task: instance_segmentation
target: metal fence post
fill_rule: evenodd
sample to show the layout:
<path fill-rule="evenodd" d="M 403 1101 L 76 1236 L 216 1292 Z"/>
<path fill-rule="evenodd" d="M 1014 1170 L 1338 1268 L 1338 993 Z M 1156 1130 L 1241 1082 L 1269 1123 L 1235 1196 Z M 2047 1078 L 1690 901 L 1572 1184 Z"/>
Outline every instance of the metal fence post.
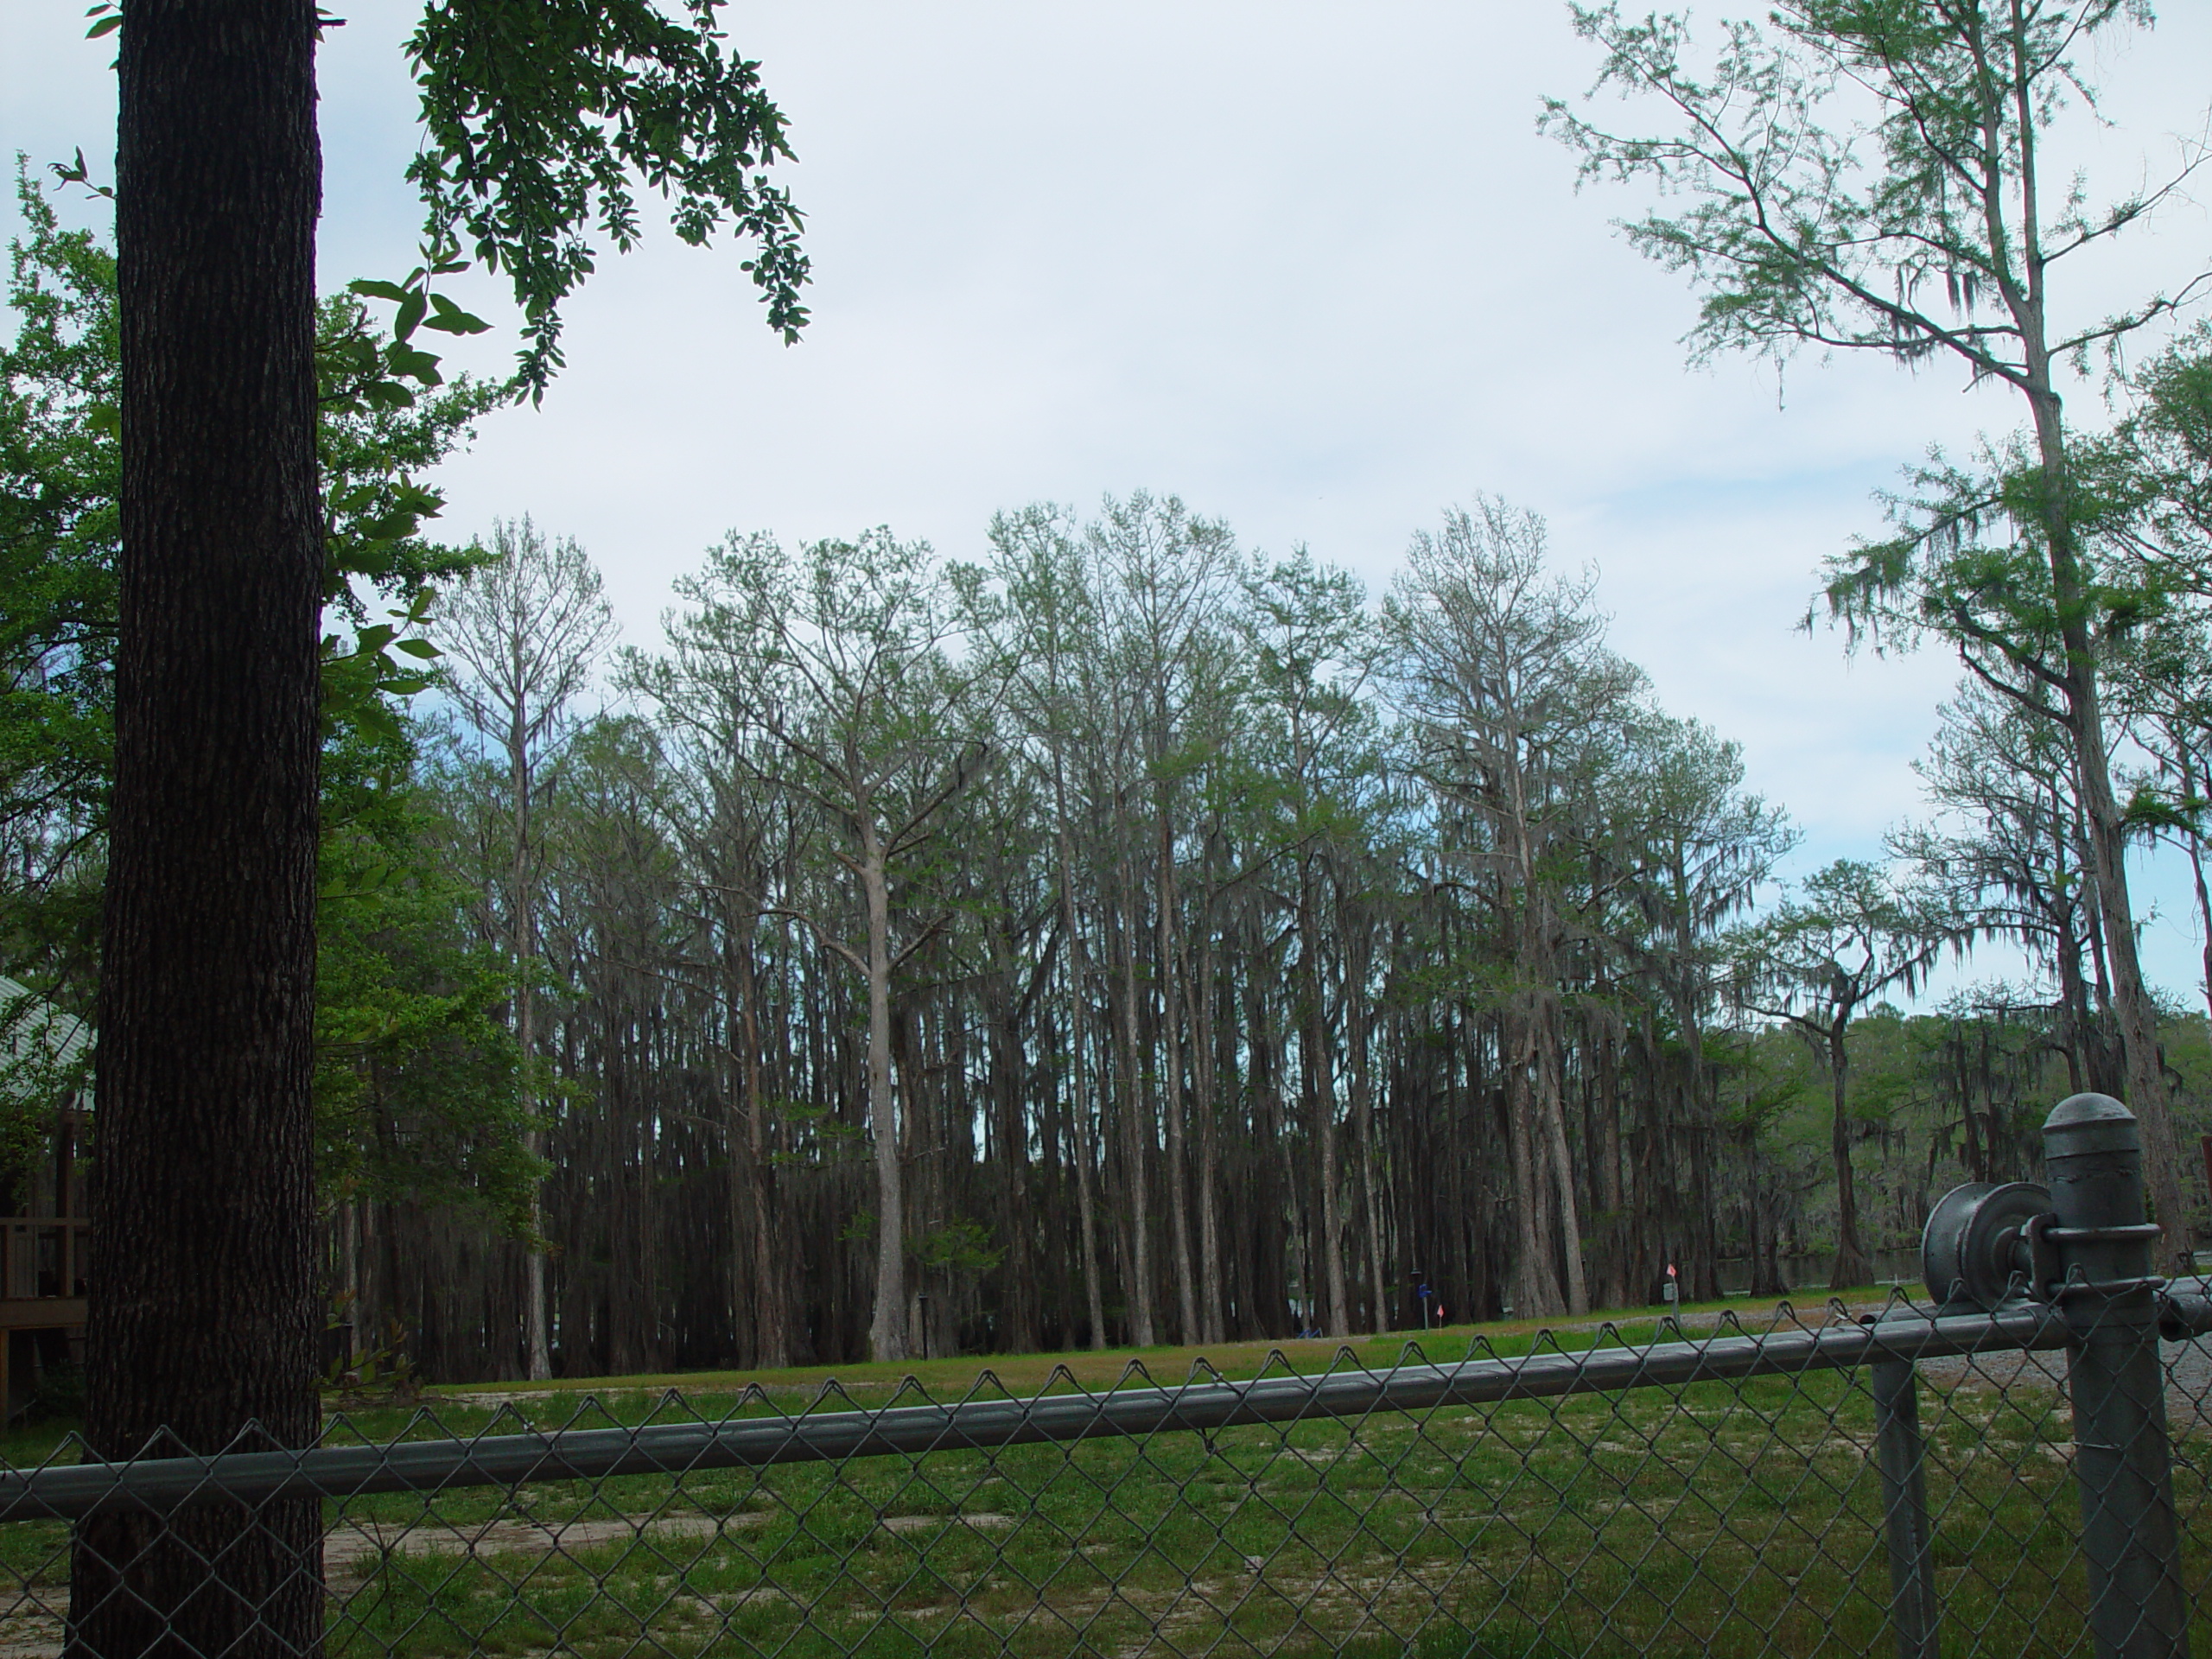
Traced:
<path fill-rule="evenodd" d="M 1870 1366 L 1877 1423 L 1877 1458 L 1884 1503 L 1885 1533 L 1892 1589 L 1891 1619 L 1899 1659 L 1936 1659 L 1939 1652 L 1938 1610 L 1933 1576 L 1932 1539 L 1928 1516 L 1924 1441 L 1920 1429 L 1915 1365 L 1908 1359 L 1884 1359 Z"/>
<path fill-rule="evenodd" d="M 2069 1387 L 2075 1420 L 2075 1459 L 2091 1601 L 2090 1624 L 2098 1659 L 2187 1659 L 2188 1643 L 2158 1328 L 2152 1247 L 2160 1230 L 2145 1220 L 2140 1138 L 2135 1117 L 2119 1100 L 2084 1093 L 2063 1101 L 2050 1115 L 2044 1129 L 2045 1160 L 2056 1222 L 2044 1236 L 2058 1254 L 2060 1306 L 2078 1341 L 2069 1351 Z"/>

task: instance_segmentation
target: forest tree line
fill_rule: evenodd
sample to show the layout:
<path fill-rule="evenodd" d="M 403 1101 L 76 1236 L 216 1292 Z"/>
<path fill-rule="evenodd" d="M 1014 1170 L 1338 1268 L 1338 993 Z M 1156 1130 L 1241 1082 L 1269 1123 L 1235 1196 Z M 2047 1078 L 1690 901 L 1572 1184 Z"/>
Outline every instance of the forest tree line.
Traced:
<path fill-rule="evenodd" d="M 1268 558 L 1172 497 L 1004 512 L 966 560 L 876 531 L 797 546 L 733 534 L 680 583 L 660 640 L 620 647 L 584 550 L 519 519 L 481 548 L 441 548 L 421 533 L 439 503 L 413 484 L 503 392 L 467 379 L 380 394 L 391 343 L 348 296 L 324 307 L 324 466 L 345 586 L 327 645 L 317 1099 L 333 1313 L 444 1380 L 1360 1332 L 1652 1300 L 1670 1266 L 1690 1296 L 1783 1287 L 1787 1259 L 1821 1252 L 1835 1284 L 1864 1282 L 1952 1180 L 2031 1175 L 2041 1113 L 2067 1089 L 2134 1092 L 2113 946 L 2135 926 L 2101 855 L 2031 513 L 2005 509 L 2028 463 L 1995 451 L 1982 473 L 1931 475 L 1897 539 L 1836 563 L 1827 601 L 1853 626 L 1948 626 L 1967 672 L 1923 766 L 1929 809 L 1879 859 L 1778 880 L 1796 836 L 1720 734 L 1668 715 L 1607 640 L 1592 573 L 1561 574 L 1536 515 L 1485 496 L 1417 532 L 1384 595 L 1301 550 Z M 113 260 L 23 188 L 4 414 L 6 969 L 80 1013 L 92 1005 L 111 692 L 115 463 Z M 2140 370 L 2121 426 L 2087 439 L 2075 527 L 2099 586 L 2100 752 L 2131 843 L 2172 842 L 2191 863 L 2203 929 L 2209 394 L 2202 333 Z M 2179 1142 L 2206 1126 L 2201 1017 L 2158 1007 L 2158 1081 Z M 1937 966 L 1998 939 L 2028 971 L 1908 1020 L 1894 1013 Z M 1979 571 L 1978 604 L 2010 581 L 2008 635 L 1927 605 Z"/>
<path fill-rule="evenodd" d="M 461 1211 L 359 1203 L 344 1216 L 346 1282 L 410 1325 L 442 1372 L 504 1374 L 534 1363 L 518 1333 L 557 1331 L 560 1365 L 586 1371 L 1352 1332 L 1654 1300 L 1671 1265 L 1688 1294 L 1784 1287 L 1783 1259 L 1822 1250 L 1839 1285 L 1871 1278 L 1870 1249 L 1906 1243 L 1952 1180 L 2031 1176 L 2040 1116 L 2062 1091 L 2121 1084 L 2078 804 L 2046 734 L 1985 689 L 1961 693 L 1923 768 L 1936 811 L 1879 865 L 1840 861 L 1784 887 L 1775 875 L 1796 838 L 1780 809 L 1747 792 L 1733 747 L 1657 707 L 1640 671 L 1608 648 L 1590 576 L 1556 574 L 1535 516 L 1485 499 L 1419 535 L 1379 606 L 1343 570 L 1243 554 L 1228 526 L 1141 494 L 1085 516 L 1041 505 L 1000 516 L 973 563 L 877 533 L 796 547 L 733 536 L 682 582 L 659 649 L 626 648 L 599 664 L 614 711 L 572 712 L 609 627 L 582 550 L 513 524 L 435 625 L 451 708 L 421 728 L 416 784 L 477 940 L 533 969 L 514 1018 L 532 1029 L 543 1253 L 517 1246 L 503 1274 L 488 1232 Z M 1909 1022 L 1886 1006 L 1986 936 L 2017 944 L 2049 992 L 1990 987 Z M 2202 1024 L 2177 1007 L 2166 1021 L 2183 1113 L 2197 1122 Z"/>

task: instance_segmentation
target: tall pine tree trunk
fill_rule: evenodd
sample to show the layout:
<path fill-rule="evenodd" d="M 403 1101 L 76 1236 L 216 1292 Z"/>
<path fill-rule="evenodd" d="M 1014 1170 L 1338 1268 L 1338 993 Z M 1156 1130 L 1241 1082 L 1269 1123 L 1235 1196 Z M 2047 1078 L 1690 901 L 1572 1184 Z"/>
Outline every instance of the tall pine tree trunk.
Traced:
<path fill-rule="evenodd" d="M 867 913 L 867 1006 L 866 1097 L 876 1176 L 878 1209 L 874 1306 L 869 1332 L 870 1358 L 878 1361 L 899 1361 L 907 1357 L 907 1324 L 904 1268 L 903 1151 L 891 1072 L 890 960 L 887 874 L 875 825 L 863 818 L 859 868 Z"/>
<path fill-rule="evenodd" d="M 1189 1344 L 1200 1340 L 1189 1213 L 1189 1175 L 1184 1124 L 1182 1033 L 1176 918 L 1178 905 L 1172 829 L 1164 798 L 1157 810 L 1158 903 L 1156 932 L 1159 1034 L 1166 1146 L 1166 1192 L 1177 1295 L 1179 1340 Z"/>
<path fill-rule="evenodd" d="M 1368 1326 L 1378 1335 L 1389 1327 L 1384 1237 L 1376 1168 L 1371 1067 L 1372 1012 L 1366 995 L 1367 961 L 1363 946 L 1354 957 L 1347 975 L 1346 1025 L 1352 1065 L 1353 1128 L 1359 1158 L 1361 1195 L 1367 1235 L 1371 1302 Z"/>
<path fill-rule="evenodd" d="M 313 1357 L 319 1320 L 311 1100 L 319 748 L 317 652 L 322 553 L 315 448 L 314 236 L 320 198 L 312 0 L 240 0 L 221 8 L 133 0 L 120 41 L 118 215 L 124 437 L 116 738 L 98 1055 L 99 1143 L 90 1198 L 101 1246 L 90 1293 L 86 1436 L 96 1456 L 131 1456 L 162 1429 L 193 1451 L 218 1451 L 251 1421 L 280 1444 L 311 1443 L 320 1420 Z M 251 1510 L 200 1505 L 168 1520 L 112 1514 L 80 1523 L 73 1548 L 69 1644 L 77 1655 L 225 1654 L 235 1658 L 319 1651 L 323 1616 L 319 1502 L 302 1497 Z"/>
<path fill-rule="evenodd" d="M 1069 943 L 1069 1039 L 1071 1062 L 1071 1114 L 1076 1152 L 1079 1255 L 1090 1348 L 1101 1351 L 1107 1345 L 1098 1250 L 1094 1186 L 1096 1167 L 1091 1102 L 1085 1066 L 1089 1026 L 1085 987 L 1089 975 L 1073 887 L 1072 851 L 1056 774 L 1056 803 L 1058 806 L 1058 846 L 1061 866 L 1060 887 L 1064 922 Z"/>
<path fill-rule="evenodd" d="M 1198 1115 L 1199 1143 L 1197 1195 L 1199 1219 L 1200 1340 L 1213 1344 L 1225 1340 L 1222 1251 L 1219 1217 L 1220 1152 L 1218 1083 L 1224 1064 L 1234 1066 L 1233 1046 L 1226 1055 L 1216 1051 L 1224 1038 L 1215 1014 L 1218 989 L 1211 930 L 1202 932 L 1198 963 L 1185 987 L 1192 1006 L 1193 1109 Z"/>
<path fill-rule="evenodd" d="M 1848 1055 L 1846 1043 L 1847 1022 L 1838 1020 L 1827 1039 L 1832 1085 L 1831 1153 L 1838 1194 L 1838 1244 L 1830 1288 L 1841 1289 L 1866 1284 L 1872 1278 L 1872 1265 L 1862 1244 L 1847 1109 Z"/>
<path fill-rule="evenodd" d="M 995 1119 L 993 1132 L 998 1163 L 998 1197 L 1001 1205 L 1001 1240 L 1005 1254 L 1001 1347 L 1010 1351 L 1032 1351 L 1039 1345 L 1040 1335 L 1030 1191 L 1032 1174 L 1027 1152 L 1027 1118 L 1020 1095 L 1024 1054 L 1020 997 L 1014 988 L 1014 948 L 1002 931 L 993 930 L 993 972 L 986 982 L 990 1001 L 984 1013 L 990 1034 L 988 1078 Z"/>
<path fill-rule="evenodd" d="M 754 929 L 749 923 L 737 938 L 732 950 L 740 1012 L 736 1034 L 743 1047 L 741 1060 L 743 1097 L 745 1160 L 750 1227 L 750 1274 L 753 1283 L 753 1331 L 751 1358 L 761 1369 L 779 1369 L 791 1363 L 785 1262 L 776 1238 L 780 1221 L 778 1184 L 766 1133 L 766 1099 L 761 1075 L 761 1039 L 759 1015 L 760 988 Z M 733 1281 L 737 1280 L 737 1248 L 733 1241 Z M 733 1211 L 740 1207 L 733 1184 Z"/>
<path fill-rule="evenodd" d="M 1337 1081 L 1331 1050 L 1324 984 L 1319 961 L 1319 922 L 1309 859 L 1301 861 L 1299 910 L 1301 990 L 1303 1001 L 1304 1069 L 1312 1112 L 1310 1126 L 1317 1139 L 1320 1211 L 1319 1287 L 1323 1302 L 1319 1317 L 1327 1335 L 1338 1338 L 1350 1335 L 1349 1300 L 1344 1261 L 1344 1227 L 1337 1102 Z"/>
<path fill-rule="evenodd" d="M 1542 1038 L 1537 1056 L 1538 1082 L 1558 1219 L 1561 1258 L 1565 1269 L 1566 1312 L 1578 1316 L 1590 1311 L 1574 1168 L 1566 1127 L 1563 1071 L 1558 1007 L 1555 996 L 1548 988 L 1538 1019 Z"/>
<path fill-rule="evenodd" d="M 2113 784 L 2104 728 L 2096 644 L 2088 629 L 2088 576 L 2082 569 L 2069 507 L 2069 460 L 2059 399 L 2050 390 L 2050 368 L 2039 327 L 2024 332 L 2041 471 L 2042 514 L 2065 655 L 2067 720 L 2088 828 L 2087 840 L 2114 1007 L 2121 1037 L 2127 1103 L 2142 1125 L 2145 1175 L 2156 1218 L 2165 1230 L 2161 1268 L 2194 1249 L 2193 1219 L 2183 1194 L 2178 1149 L 2171 1117 L 2158 1039 L 2156 1009 L 2140 970 L 2126 863 L 2126 828 Z"/>
<path fill-rule="evenodd" d="M 514 815 L 512 855 L 512 927 L 517 980 L 515 1031 L 531 1125 L 524 1134 L 525 1150 L 534 1160 L 543 1158 L 545 1138 L 537 1113 L 541 1102 L 535 1087 L 537 1054 L 534 987 L 537 950 L 535 893 L 531 877 L 529 844 L 532 780 L 525 735 L 526 707 L 518 701 L 514 709 L 509 741 Z M 534 1183 L 530 1197 L 531 1241 L 526 1247 L 524 1323 L 525 1366 L 529 1381 L 544 1381 L 551 1376 L 544 1250 L 540 1244 L 543 1233 L 543 1186 Z"/>
<path fill-rule="evenodd" d="M 1125 1286 L 1131 1343 L 1137 1347 L 1150 1347 L 1157 1342 L 1148 1205 L 1148 1169 L 1154 1141 L 1145 1081 L 1138 1020 L 1139 991 L 1135 964 L 1136 896 L 1126 851 L 1121 867 L 1122 899 L 1128 908 L 1122 926 L 1116 930 L 1114 943 L 1119 948 L 1122 984 L 1119 1007 L 1127 1077 L 1123 1113 L 1126 1211 L 1122 1218 L 1130 1244 L 1125 1253 Z"/>

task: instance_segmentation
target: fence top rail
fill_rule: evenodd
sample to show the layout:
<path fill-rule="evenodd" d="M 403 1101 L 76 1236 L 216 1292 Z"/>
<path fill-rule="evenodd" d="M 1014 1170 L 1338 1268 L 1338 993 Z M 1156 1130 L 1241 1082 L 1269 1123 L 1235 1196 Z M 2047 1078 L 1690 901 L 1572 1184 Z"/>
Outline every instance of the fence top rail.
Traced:
<path fill-rule="evenodd" d="M 1555 1347 L 1526 1355 L 1230 1381 L 1198 1376 L 1182 1384 L 660 1424 L 136 1459 L 0 1471 L 0 1521 L 73 1517 L 121 1510 L 163 1514 L 194 1503 L 256 1504 L 276 1498 L 416 1491 L 887 1456 L 1350 1417 L 1846 1368 L 1880 1362 L 2061 1347 L 2070 1340 L 2066 1323 L 2050 1307 L 2028 1304 L 1993 1313 L 1928 1313 L 1895 1305 L 1878 1319 L 1805 1325 L 1568 1351 Z"/>

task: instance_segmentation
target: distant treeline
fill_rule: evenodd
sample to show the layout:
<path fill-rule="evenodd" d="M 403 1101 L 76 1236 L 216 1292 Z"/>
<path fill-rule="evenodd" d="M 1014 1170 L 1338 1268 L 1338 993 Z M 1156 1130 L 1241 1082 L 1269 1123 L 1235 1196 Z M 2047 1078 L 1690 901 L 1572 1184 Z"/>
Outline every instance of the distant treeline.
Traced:
<path fill-rule="evenodd" d="M 1732 1257 L 1758 1290 L 1780 1290 L 1784 1255 L 1840 1251 L 1839 1283 L 1866 1280 L 1868 1248 L 1910 1242 L 1932 1198 L 1957 1179 L 2030 1177 L 2041 1114 L 2069 1088 L 2117 1085 L 2117 1052 L 2079 880 L 2057 880 L 2042 931 L 2009 918 L 2020 886 L 1961 864 L 2002 832 L 2030 868 L 2072 868 L 2062 766 L 2025 816 L 1967 799 L 1890 868 L 1834 865 L 1776 904 L 1773 870 L 1794 839 L 1780 810 L 1747 794 L 1733 746 L 1655 707 L 1641 673 L 1607 649 L 1588 580 L 1551 573 L 1538 520 L 1487 500 L 1414 539 L 1404 574 L 1378 608 L 1343 571 L 1243 556 L 1226 526 L 1141 495 L 1085 519 L 1048 507 L 1000 518 L 978 566 L 877 534 L 796 549 L 732 537 L 682 585 L 663 648 L 612 659 L 621 711 L 571 719 L 607 625 L 582 551 L 512 525 L 438 625 L 449 715 L 416 732 L 414 849 L 458 901 L 452 925 L 525 975 L 499 1016 L 537 1058 L 524 1160 L 504 1163 L 505 1233 L 474 1205 L 372 1172 L 334 1213 L 335 1276 L 367 1332 L 397 1332 L 438 1377 L 512 1376 L 533 1363 L 578 1375 L 1415 1327 L 1429 1318 L 1559 1313 L 1656 1299 L 1670 1264 L 1690 1297 L 1713 1296 Z M 1881 998 L 1993 928 L 2045 957 L 2054 995 L 1994 990 L 1906 1023 Z M 1976 756 L 2024 776 L 2017 719 L 1972 696 L 1949 711 L 1932 776 L 1955 785 Z M 398 1144 L 411 1134 L 402 1089 L 359 1109 L 356 1134 Z M 2176 1099 L 2193 1125 L 2205 1096 L 2192 1082 Z"/>
<path fill-rule="evenodd" d="M 1608 649 L 1592 576 L 1554 570 L 1535 517 L 1485 499 L 1416 536 L 1387 595 L 1304 555 L 1265 560 L 1171 498 L 1004 514 L 972 563 L 878 532 L 793 548 L 732 536 L 682 583 L 659 643 L 620 652 L 590 561 L 522 521 L 474 550 L 423 538 L 439 499 L 416 483 L 507 391 L 464 378 L 409 391 L 359 300 L 321 308 L 322 454 L 334 573 L 327 645 L 317 1090 L 334 1319 L 379 1370 L 403 1358 L 445 1380 L 1361 1331 L 1503 1312 L 1544 1316 L 1656 1298 L 1670 1265 L 1699 1298 L 1731 1274 L 1777 1290 L 1784 1258 L 1821 1253 L 1834 1283 L 1863 1282 L 1952 1180 L 2029 1175 L 2042 1112 L 2070 1089 L 2124 1092 L 2164 1141 L 2167 1210 L 2202 1210 L 2194 1137 L 2207 1127 L 2202 1020 L 2141 994 L 2120 844 L 2168 843 L 2200 871 L 2212 751 L 2212 334 L 2200 332 L 2130 383 L 2142 407 L 2096 446 L 2069 530 L 2099 586 L 2089 655 L 2070 642 L 2008 451 L 1949 493 L 1899 505 L 1905 532 L 1829 565 L 1827 603 L 1868 639 L 1948 644 L 1967 672 L 1923 766 L 1929 815 L 1894 832 L 1884 857 L 1776 882 L 1795 836 L 1719 734 L 1658 709 L 1641 672 Z M 25 175 L 0 384 L 0 968 L 80 1016 L 94 1008 L 112 741 L 118 367 L 112 257 L 94 236 L 66 231 Z M 1994 939 L 2026 958 L 2025 986 L 1989 986 L 1910 1021 L 1891 1014 L 1941 963 Z M 25 1165 L 62 1085 L 11 1077 L 0 1099 L 0 1148 Z"/>

